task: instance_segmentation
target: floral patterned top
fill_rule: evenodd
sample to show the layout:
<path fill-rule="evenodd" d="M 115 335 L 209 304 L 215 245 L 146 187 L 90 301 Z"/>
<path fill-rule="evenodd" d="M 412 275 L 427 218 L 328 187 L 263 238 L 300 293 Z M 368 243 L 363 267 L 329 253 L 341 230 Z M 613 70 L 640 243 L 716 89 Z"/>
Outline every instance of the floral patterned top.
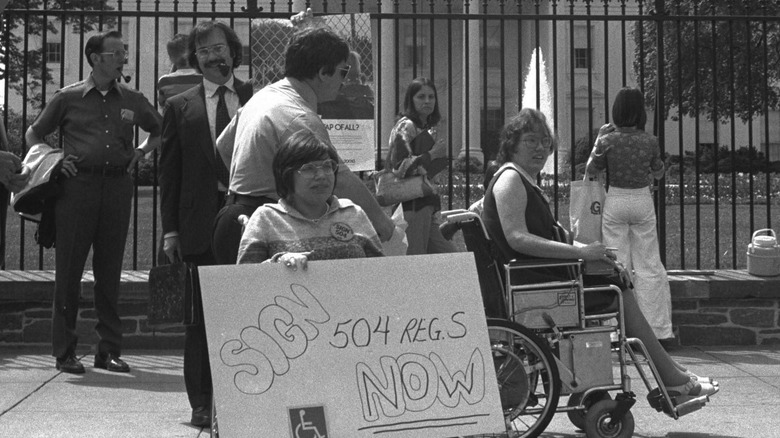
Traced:
<path fill-rule="evenodd" d="M 603 170 L 608 166 L 609 170 L 609 185 L 620 188 L 635 189 L 649 186 L 652 180 L 650 174 L 651 170 L 656 172 L 664 168 L 664 164 L 660 156 L 660 151 L 657 138 L 651 134 L 633 127 L 618 127 L 614 131 L 602 136 L 597 139 L 586 170 L 590 175 Z"/>

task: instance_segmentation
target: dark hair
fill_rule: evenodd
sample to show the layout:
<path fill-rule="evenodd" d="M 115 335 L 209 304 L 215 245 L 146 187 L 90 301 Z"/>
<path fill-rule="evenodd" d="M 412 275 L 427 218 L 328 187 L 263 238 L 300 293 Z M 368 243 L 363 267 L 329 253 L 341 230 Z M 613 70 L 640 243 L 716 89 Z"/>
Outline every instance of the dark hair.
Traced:
<path fill-rule="evenodd" d="M 188 44 L 188 36 L 184 34 L 176 34 L 166 45 L 168 57 L 176 69 L 189 67 L 189 57 L 187 52 Z"/>
<path fill-rule="evenodd" d="M 202 74 L 197 58 L 196 49 L 198 42 L 208 37 L 208 35 L 216 29 L 221 30 L 224 34 L 233 59 L 233 63 L 232 68 L 235 69 L 241 65 L 242 55 L 242 44 L 234 30 L 226 24 L 216 21 L 206 21 L 198 24 L 190 33 L 188 37 L 188 48 L 189 54 L 188 59 L 191 67 Z"/>
<path fill-rule="evenodd" d="M 541 111 L 533 108 L 522 108 L 519 113 L 506 122 L 499 136 L 499 146 L 496 161 L 499 165 L 512 161 L 512 156 L 516 150 L 520 138 L 524 133 L 541 132 L 552 139 L 550 148 L 553 152 L 557 147 L 557 141 L 547 122 L 546 117 Z"/>
<path fill-rule="evenodd" d="M 272 165 L 277 194 L 283 199 L 294 192 L 293 173 L 304 164 L 320 159 L 326 155 L 331 159 L 338 162 L 338 156 L 334 148 L 317 138 L 315 134 L 308 130 L 302 129 L 291 135 L 284 143 L 275 154 Z"/>
<path fill-rule="evenodd" d="M 432 80 L 425 77 L 418 77 L 411 82 L 407 88 L 404 99 L 401 115 L 406 117 L 413 121 L 419 127 L 434 126 L 438 124 L 441 119 L 441 115 L 439 109 L 439 102 L 437 90 Z M 436 99 L 433 111 L 426 120 L 420 120 L 420 116 L 414 105 L 413 98 L 424 86 L 430 87 L 433 91 Z"/>
<path fill-rule="evenodd" d="M 500 168 L 500 164 L 495 160 L 490 160 L 486 165 L 484 173 L 483 186 L 484 189 L 487 189 L 496 172 Z"/>
<path fill-rule="evenodd" d="M 640 90 L 633 88 L 623 88 L 618 91 L 612 107 L 612 115 L 613 123 L 618 127 L 637 127 L 644 129 L 647 118 L 644 102 L 644 98 Z"/>
<path fill-rule="evenodd" d="M 106 39 L 113 38 L 122 39 L 122 35 L 119 31 L 110 31 L 99 33 L 90 37 L 85 44 L 84 51 L 89 66 L 92 67 L 93 63 L 90 56 L 94 53 L 100 54 L 103 50 L 103 44 Z"/>
<path fill-rule="evenodd" d="M 338 63 L 346 62 L 350 51 L 348 44 L 339 36 L 328 28 L 307 28 L 295 34 L 292 38 L 286 50 L 284 76 L 301 80 L 315 78 L 322 68 L 327 75 L 334 74 Z"/>

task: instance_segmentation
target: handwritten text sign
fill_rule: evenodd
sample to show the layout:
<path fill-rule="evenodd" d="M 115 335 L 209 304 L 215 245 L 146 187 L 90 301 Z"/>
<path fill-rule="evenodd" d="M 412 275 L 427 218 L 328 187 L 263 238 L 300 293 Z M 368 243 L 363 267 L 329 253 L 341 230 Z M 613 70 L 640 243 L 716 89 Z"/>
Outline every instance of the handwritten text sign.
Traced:
<path fill-rule="evenodd" d="M 227 436 L 310 437 L 441 437 L 503 431 L 504 425 L 473 255 L 455 254 L 310 262 L 308 271 L 292 271 L 279 264 L 263 264 L 205 267 L 199 268 L 207 334 L 220 432 Z"/>

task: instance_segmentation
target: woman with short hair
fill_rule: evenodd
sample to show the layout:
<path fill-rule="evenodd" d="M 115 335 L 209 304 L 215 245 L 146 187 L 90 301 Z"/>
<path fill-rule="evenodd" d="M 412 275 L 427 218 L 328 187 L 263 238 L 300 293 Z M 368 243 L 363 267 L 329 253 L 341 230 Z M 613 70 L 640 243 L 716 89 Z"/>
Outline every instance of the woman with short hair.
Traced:
<path fill-rule="evenodd" d="M 273 162 L 273 171 L 277 192 L 281 200 L 275 204 L 266 204 L 256 209 L 246 225 L 239 246 L 238 263 L 282 262 L 291 269 L 306 268 L 307 260 L 320 260 L 382 256 L 381 243 L 367 216 L 361 208 L 347 199 L 340 199 L 333 195 L 339 163 L 335 150 L 320 140 L 311 131 L 301 130 L 292 135 L 276 153 Z"/>

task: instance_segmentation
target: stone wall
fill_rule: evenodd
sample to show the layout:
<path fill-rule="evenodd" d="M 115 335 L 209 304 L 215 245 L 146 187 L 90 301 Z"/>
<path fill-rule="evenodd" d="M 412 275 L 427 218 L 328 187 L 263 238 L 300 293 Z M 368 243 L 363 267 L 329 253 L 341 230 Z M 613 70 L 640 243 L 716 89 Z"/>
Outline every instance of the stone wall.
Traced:
<path fill-rule="evenodd" d="M 685 345 L 780 345 L 780 277 L 755 277 L 742 270 L 718 270 L 707 276 L 697 272 L 679 273 L 670 270 L 670 282 L 672 293 L 673 324 L 680 344 Z"/>
<path fill-rule="evenodd" d="M 54 293 L 53 271 L 0 271 L 0 345 L 51 345 L 51 335 L 52 298 Z M 177 327 L 160 330 L 149 326 L 147 322 L 148 272 L 142 271 L 125 271 L 122 275 L 119 312 L 123 323 L 123 347 L 131 349 L 182 349 L 184 345 L 184 327 Z M 82 280 L 82 287 L 77 328 L 80 346 L 96 345 L 98 339 L 94 328 L 98 321 L 94 307 L 92 286 L 94 282 L 90 272 L 87 272 Z"/>
<path fill-rule="evenodd" d="M 708 273 L 693 271 L 671 271 L 669 276 L 673 300 L 673 322 L 680 345 L 780 345 L 780 277 L 754 277 L 743 271 L 721 270 Z M 53 271 L 0 271 L 0 345 L 49 345 L 51 333 L 51 301 L 53 294 Z M 132 349 L 183 348 L 184 329 L 180 327 L 160 330 L 149 326 L 146 319 L 148 297 L 147 272 L 125 271 L 121 285 L 120 313 L 124 326 L 124 347 Z M 94 328 L 97 321 L 93 306 L 91 273 L 86 273 L 82 282 L 82 298 L 77 328 L 82 346 L 93 345 L 98 340 Z"/>

